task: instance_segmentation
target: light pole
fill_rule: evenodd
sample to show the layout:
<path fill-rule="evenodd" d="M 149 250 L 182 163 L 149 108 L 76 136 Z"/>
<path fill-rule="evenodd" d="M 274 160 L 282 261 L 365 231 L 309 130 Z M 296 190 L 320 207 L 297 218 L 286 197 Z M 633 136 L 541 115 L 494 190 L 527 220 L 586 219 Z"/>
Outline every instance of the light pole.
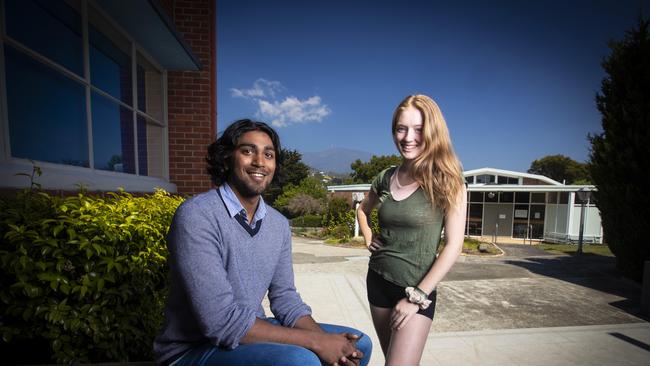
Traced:
<path fill-rule="evenodd" d="M 584 187 L 577 190 L 577 195 L 581 202 L 580 220 L 579 235 L 578 244 L 577 255 L 583 255 L 583 235 L 584 229 L 585 213 L 584 215 L 585 209 L 585 205 L 589 198 L 591 191 Z"/>

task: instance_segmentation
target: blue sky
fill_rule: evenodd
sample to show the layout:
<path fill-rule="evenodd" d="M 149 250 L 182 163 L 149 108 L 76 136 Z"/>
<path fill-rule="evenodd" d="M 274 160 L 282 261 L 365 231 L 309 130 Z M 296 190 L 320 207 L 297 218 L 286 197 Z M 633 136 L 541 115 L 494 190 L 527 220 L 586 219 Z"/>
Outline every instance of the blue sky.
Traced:
<path fill-rule="evenodd" d="M 587 134 L 601 132 L 600 118 L 594 99 L 604 75 L 599 63 L 609 52 L 608 41 L 622 39 L 625 31 L 636 24 L 642 6 L 646 15 L 650 12 L 650 0 L 435 1 L 415 0 L 388 1 L 350 0 L 307 1 L 218 0 L 217 6 L 217 115 L 219 132 L 236 119 L 248 117 L 274 124 L 285 147 L 303 152 L 318 151 L 333 147 L 351 148 L 378 154 L 397 154 L 390 135 L 390 121 L 394 108 L 406 95 L 420 93 L 429 95 L 437 101 L 447 121 L 455 148 L 465 169 L 485 167 L 526 171 L 533 160 L 547 155 L 562 154 L 579 161 L 586 161 L 589 153 Z"/>

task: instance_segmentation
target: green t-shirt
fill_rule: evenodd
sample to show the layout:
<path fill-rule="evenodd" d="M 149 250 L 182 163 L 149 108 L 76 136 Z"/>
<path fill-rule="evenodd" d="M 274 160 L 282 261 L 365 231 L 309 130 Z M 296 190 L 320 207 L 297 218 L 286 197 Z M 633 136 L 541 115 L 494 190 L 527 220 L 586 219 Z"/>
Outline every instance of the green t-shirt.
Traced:
<path fill-rule="evenodd" d="M 400 201 L 394 200 L 390 190 L 390 180 L 397 167 L 393 166 L 379 173 L 373 180 L 371 189 L 376 193 L 379 198 L 378 214 L 380 233 L 383 246 L 371 254 L 369 267 L 389 281 L 403 287 L 416 286 L 430 269 L 435 260 L 444 220 L 441 210 L 436 206 L 430 203 L 421 187 L 406 198 Z"/>

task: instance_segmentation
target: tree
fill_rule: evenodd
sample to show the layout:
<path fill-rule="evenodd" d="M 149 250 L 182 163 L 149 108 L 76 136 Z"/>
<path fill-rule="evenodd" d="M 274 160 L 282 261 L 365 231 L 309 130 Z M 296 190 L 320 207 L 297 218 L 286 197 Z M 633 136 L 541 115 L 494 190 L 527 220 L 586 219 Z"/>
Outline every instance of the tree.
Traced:
<path fill-rule="evenodd" d="M 578 162 L 564 155 L 550 155 L 533 161 L 527 173 L 543 175 L 559 182 L 566 182 L 566 184 L 589 184 L 590 180 L 587 164 Z"/>
<path fill-rule="evenodd" d="M 351 177 L 354 183 L 370 183 L 375 176 L 383 170 L 393 165 L 399 165 L 402 161 L 402 157 L 395 155 L 385 155 L 379 156 L 373 155 L 370 160 L 371 161 L 365 163 L 358 159 L 351 164 L 351 169 L 353 170 Z"/>
<path fill-rule="evenodd" d="M 299 193 L 288 201 L 286 208 L 290 214 L 300 216 L 312 214 L 321 215 L 324 211 L 324 206 L 322 201 L 304 193 Z"/>
<path fill-rule="evenodd" d="M 289 209 L 290 204 L 294 198 L 301 194 L 309 196 L 320 202 L 321 206 L 324 206 L 326 198 L 327 191 L 322 181 L 314 177 L 307 177 L 301 181 L 299 185 L 295 186 L 291 184 L 285 187 L 283 193 L 275 200 L 274 205 L 277 209 L 290 216 L 294 216 L 296 212 L 291 212 Z"/>
<path fill-rule="evenodd" d="M 644 262 L 650 260 L 650 253 L 648 240 L 650 217 L 650 195 L 646 192 L 650 184 L 650 176 L 647 163 L 650 158 L 650 37 L 648 31 L 649 21 L 640 18 L 637 27 L 627 31 L 624 40 L 610 43 L 611 53 L 601 64 L 607 74 L 601 85 L 601 91 L 596 97 L 597 106 L 602 116 L 603 134 L 591 135 L 590 174 L 598 190 L 595 194 L 596 204 L 600 211 L 605 238 L 610 248 L 616 257 L 617 266 L 625 275 L 637 280 L 641 279 Z"/>
<path fill-rule="evenodd" d="M 270 204 L 273 204 L 277 198 L 284 192 L 284 188 L 290 185 L 297 186 L 304 179 L 309 176 L 309 167 L 302 162 L 302 156 L 298 151 L 282 149 L 281 152 L 283 159 L 282 169 L 281 169 L 274 174 L 279 174 L 279 181 L 273 182 L 264 193 L 264 200 Z"/>

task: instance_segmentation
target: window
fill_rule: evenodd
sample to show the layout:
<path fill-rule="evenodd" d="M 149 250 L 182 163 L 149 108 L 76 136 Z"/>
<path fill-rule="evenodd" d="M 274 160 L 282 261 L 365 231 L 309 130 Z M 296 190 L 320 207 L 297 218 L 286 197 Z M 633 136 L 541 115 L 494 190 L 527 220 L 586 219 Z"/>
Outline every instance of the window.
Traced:
<path fill-rule="evenodd" d="M 509 203 L 513 202 L 513 192 L 500 192 L 499 195 L 499 201 L 502 203 Z"/>
<path fill-rule="evenodd" d="M 139 50 L 137 45 L 89 2 L 82 7 L 82 0 L 8 0 L 4 2 L 6 30 L 3 37 L 7 111 L 11 157 L 90 168 L 97 170 L 162 178 L 166 177 L 165 148 L 166 125 L 164 102 L 165 87 L 162 69 Z M 84 29 L 82 9 L 87 9 L 88 45 L 84 48 Z"/>
<path fill-rule="evenodd" d="M 470 202 L 477 202 L 482 203 L 483 201 L 483 192 L 470 192 Z"/>
<path fill-rule="evenodd" d="M 480 175 L 476 176 L 476 183 L 479 184 L 481 183 L 486 184 L 495 183 L 496 177 L 495 175 L 490 175 L 482 174 L 484 175 Z"/>
<path fill-rule="evenodd" d="M 518 203 L 529 203 L 530 201 L 530 192 L 516 192 L 515 195 L 515 202 Z"/>
<path fill-rule="evenodd" d="M 468 215 L 467 230 L 466 234 L 469 235 L 478 236 L 482 235 L 482 222 L 483 204 L 477 204 L 473 203 L 469 204 Z"/>
<path fill-rule="evenodd" d="M 519 183 L 519 179 L 515 177 L 499 176 L 498 177 L 498 184 L 503 184 L 516 185 Z"/>

